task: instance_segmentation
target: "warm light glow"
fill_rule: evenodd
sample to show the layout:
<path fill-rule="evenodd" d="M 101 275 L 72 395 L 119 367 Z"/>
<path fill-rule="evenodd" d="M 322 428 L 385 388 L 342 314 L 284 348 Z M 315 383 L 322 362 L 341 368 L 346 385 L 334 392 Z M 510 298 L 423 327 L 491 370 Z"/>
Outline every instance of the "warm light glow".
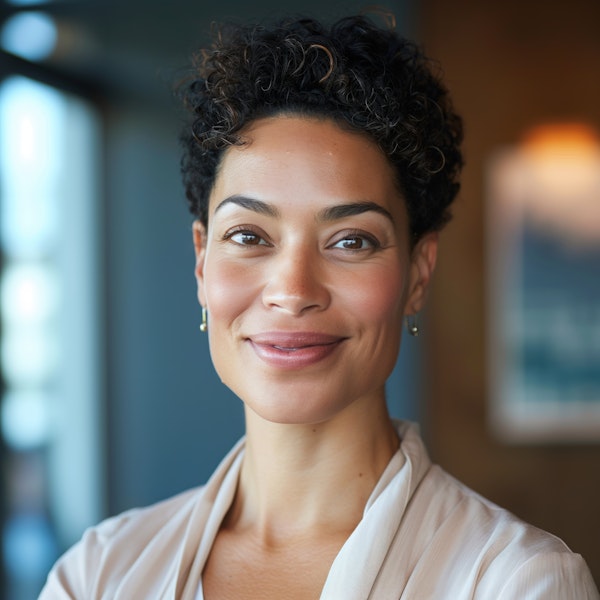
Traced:
<path fill-rule="evenodd" d="M 564 124 L 551 124 L 539 126 L 531 130 L 525 137 L 522 147 L 525 157 L 529 162 L 534 185 L 547 198 L 559 197 L 565 199 L 599 192 L 600 188 L 599 183 L 600 139 L 592 128 L 583 124 L 568 123 Z"/>
<path fill-rule="evenodd" d="M 519 213 L 523 210 L 528 218 L 543 228 L 559 233 L 565 239 L 576 245 L 598 244 L 600 240 L 600 137 L 591 126 L 575 123 L 541 125 L 532 129 L 525 135 L 521 144 L 512 151 L 507 151 L 497 163 L 497 182 L 499 194 L 506 207 Z"/>
<path fill-rule="evenodd" d="M 575 156 L 597 151 L 600 144 L 600 138 L 597 132 L 587 124 L 579 123 L 557 123 L 555 124 L 546 124 L 535 127 L 527 132 L 523 139 L 523 147 L 528 151 L 550 155 Z"/>

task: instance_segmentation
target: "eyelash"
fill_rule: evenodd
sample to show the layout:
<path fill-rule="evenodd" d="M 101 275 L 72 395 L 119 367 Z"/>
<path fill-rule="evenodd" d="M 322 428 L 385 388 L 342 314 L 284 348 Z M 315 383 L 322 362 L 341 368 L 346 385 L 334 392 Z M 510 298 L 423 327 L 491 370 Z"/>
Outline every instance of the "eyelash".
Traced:
<path fill-rule="evenodd" d="M 242 225 L 234 228 L 226 232 L 221 239 L 224 241 L 230 241 L 235 244 L 242 247 L 265 246 L 269 247 L 273 244 L 267 241 L 264 235 L 254 230 L 250 226 Z M 359 240 L 367 242 L 370 247 L 364 248 L 338 248 L 350 252 L 373 251 L 381 248 L 381 243 L 373 236 L 359 230 L 351 230 L 344 233 L 334 242 L 327 247 L 334 250 L 338 244 L 348 240 Z M 246 236 L 257 239 L 257 243 L 245 243 L 232 239 L 237 235 Z"/>
<path fill-rule="evenodd" d="M 329 247 L 334 248 L 338 244 L 347 240 L 355 240 L 359 239 L 362 241 L 366 241 L 370 246 L 370 248 L 345 248 L 343 249 L 352 252 L 359 252 L 369 250 L 376 250 L 381 248 L 381 243 L 375 237 L 360 230 L 351 230 L 353 231 L 344 232 L 343 236 L 340 237 Z"/>
<path fill-rule="evenodd" d="M 233 243 L 243 247 L 254 246 L 270 246 L 271 244 L 267 241 L 263 235 L 253 230 L 247 226 L 238 226 L 226 232 L 223 236 L 222 241 L 230 241 Z M 245 235 L 245 236 L 257 238 L 259 242 L 255 244 L 247 244 L 236 241 L 231 238 L 238 234 Z M 266 242 L 264 243 L 259 243 L 261 242 Z"/>

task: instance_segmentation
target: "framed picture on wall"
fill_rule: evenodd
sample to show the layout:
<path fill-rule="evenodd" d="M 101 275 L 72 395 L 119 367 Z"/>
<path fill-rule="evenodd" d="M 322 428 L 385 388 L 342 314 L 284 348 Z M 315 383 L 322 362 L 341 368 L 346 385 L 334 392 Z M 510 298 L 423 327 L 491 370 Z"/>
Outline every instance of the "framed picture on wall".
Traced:
<path fill-rule="evenodd" d="M 501 440 L 515 443 L 600 442 L 600 142 L 592 129 L 579 123 L 538 126 L 528 134 L 521 145 L 500 150 L 489 160 L 487 173 L 488 303 L 488 351 L 490 394 L 490 427 Z"/>

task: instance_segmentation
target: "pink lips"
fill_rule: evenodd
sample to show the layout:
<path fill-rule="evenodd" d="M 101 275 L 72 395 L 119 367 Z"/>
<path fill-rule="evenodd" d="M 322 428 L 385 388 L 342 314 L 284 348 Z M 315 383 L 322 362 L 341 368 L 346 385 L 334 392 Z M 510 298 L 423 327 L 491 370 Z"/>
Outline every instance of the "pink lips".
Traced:
<path fill-rule="evenodd" d="M 296 369 L 309 366 L 318 363 L 332 354 L 346 338 L 334 335 L 311 332 L 267 332 L 250 336 L 248 340 L 259 358 L 269 365 L 274 367 L 286 369 Z"/>

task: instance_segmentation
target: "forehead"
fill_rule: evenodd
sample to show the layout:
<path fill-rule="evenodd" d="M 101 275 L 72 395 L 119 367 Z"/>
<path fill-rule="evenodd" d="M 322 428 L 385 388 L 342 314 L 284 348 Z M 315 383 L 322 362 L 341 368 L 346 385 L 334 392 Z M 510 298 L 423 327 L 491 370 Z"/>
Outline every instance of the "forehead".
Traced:
<path fill-rule="evenodd" d="M 378 202 L 389 210 L 404 212 L 404 203 L 398 190 L 394 172 L 386 156 L 373 141 L 361 134 L 345 130 L 331 120 L 294 116 L 276 116 L 255 121 L 242 132 L 243 145 L 230 147 L 224 154 L 211 196 L 211 213 L 215 204 L 230 195 L 243 194 L 271 202 L 282 202 L 285 197 L 294 202 L 299 199 L 328 202 L 355 200 Z"/>

